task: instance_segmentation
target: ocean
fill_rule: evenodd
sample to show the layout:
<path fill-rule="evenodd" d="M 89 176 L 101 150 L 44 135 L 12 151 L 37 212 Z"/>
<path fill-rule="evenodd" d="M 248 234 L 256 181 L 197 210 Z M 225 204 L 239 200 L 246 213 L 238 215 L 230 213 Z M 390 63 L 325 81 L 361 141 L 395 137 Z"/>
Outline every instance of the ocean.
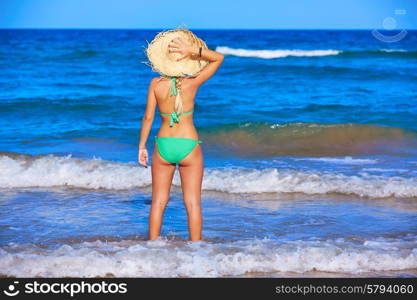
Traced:
<path fill-rule="evenodd" d="M 171 199 L 165 212 L 161 239 L 147 242 L 148 218 L 151 201 L 151 170 L 137 165 L 137 153 L 141 122 L 145 107 L 149 81 L 156 76 L 146 64 L 145 48 L 159 30 L 0 30 L 0 242 L 0 274 L 4 276 L 31 277 L 96 277 L 417 277 L 417 31 L 408 31 L 404 39 L 394 43 L 379 41 L 367 30 L 193 30 L 212 49 L 225 54 L 225 60 L 215 76 L 201 87 L 196 98 L 194 121 L 200 136 L 205 162 L 202 197 L 203 217 L 203 241 L 189 243 L 186 212 L 183 204 L 178 171 L 174 177 Z M 161 121 L 157 114 L 150 137 L 156 134 Z M 148 151 L 153 152 L 153 139 L 148 139 Z"/>

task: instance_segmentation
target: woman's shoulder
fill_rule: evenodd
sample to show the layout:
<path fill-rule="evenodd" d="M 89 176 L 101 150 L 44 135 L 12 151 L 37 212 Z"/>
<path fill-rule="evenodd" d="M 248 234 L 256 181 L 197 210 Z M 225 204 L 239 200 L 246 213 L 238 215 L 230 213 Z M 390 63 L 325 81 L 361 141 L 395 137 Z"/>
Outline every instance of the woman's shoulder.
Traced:
<path fill-rule="evenodd" d="M 153 77 L 150 82 L 151 87 L 152 86 L 156 86 L 157 84 L 165 79 L 163 76 L 156 76 L 158 77 Z"/>
<path fill-rule="evenodd" d="M 155 77 L 151 80 L 154 80 L 158 82 L 161 81 L 167 80 L 170 79 L 165 76 L 158 76 L 156 77 Z"/>

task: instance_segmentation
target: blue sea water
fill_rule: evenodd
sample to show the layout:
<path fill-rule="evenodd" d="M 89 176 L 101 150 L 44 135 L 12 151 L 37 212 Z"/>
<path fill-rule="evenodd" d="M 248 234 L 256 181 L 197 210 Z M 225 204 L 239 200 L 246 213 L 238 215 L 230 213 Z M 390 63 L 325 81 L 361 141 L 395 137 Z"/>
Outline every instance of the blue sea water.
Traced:
<path fill-rule="evenodd" d="M 203 182 L 203 242 L 188 243 L 187 219 L 182 202 L 179 175 L 175 174 L 172 196 L 165 214 L 161 240 L 146 241 L 151 192 L 151 171 L 136 164 L 141 120 L 145 107 L 148 84 L 155 75 L 146 64 L 144 49 L 158 31 L 154 30 L 0 30 L 0 215 L 0 274 L 15 276 L 141 276 L 149 277 L 208 276 L 417 276 L 417 31 L 408 31 L 404 39 L 395 43 L 383 43 L 366 30 L 194 30 L 211 48 L 225 54 L 225 60 L 216 75 L 201 87 L 196 98 L 194 121 L 203 144 L 205 171 Z M 150 137 L 157 133 L 161 120 L 157 117 Z M 153 153 L 153 143 L 148 140 L 148 150 Z"/>

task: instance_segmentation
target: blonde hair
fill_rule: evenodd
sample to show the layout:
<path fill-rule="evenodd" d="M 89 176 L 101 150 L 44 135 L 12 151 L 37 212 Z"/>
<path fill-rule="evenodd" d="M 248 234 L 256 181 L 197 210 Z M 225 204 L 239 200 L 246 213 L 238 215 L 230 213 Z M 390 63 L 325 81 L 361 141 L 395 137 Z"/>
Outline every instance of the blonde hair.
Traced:
<path fill-rule="evenodd" d="M 174 104 L 174 111 L 178 114 L 182 113 L 183 111 L 183 104 L 181 94 L 182 94 L 181 87 L 182 82 L 182 78 L 176 78 L 175 83 L 177 93 Z"/>

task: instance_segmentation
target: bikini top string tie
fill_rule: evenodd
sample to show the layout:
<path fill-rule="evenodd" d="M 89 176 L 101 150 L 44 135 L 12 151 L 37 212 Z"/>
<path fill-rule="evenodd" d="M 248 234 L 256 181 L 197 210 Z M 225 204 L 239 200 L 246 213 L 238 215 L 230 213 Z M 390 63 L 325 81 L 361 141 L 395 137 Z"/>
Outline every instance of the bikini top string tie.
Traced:
<path fill-rule="evenodd" d="M 171 94 L 169 95 L 177 96 L 178 90 L 177 92 L 176 85 L 176 77 L 171 77 Z"/>
<path fill-rule="evenodd" d="M 171 113 L 170 116 L 170 122 L 169 126 L 172 127 L 174 122 L 177 123 L 179 123 L 179 117 L 178 115 L 175 111 Z"/>
<path fill-rule="evenodd" d="M 171 76 L 171 91 L 170 95 L 177 96 L 178 92 L 176 88 L 176 81 L 177 77 L 173 76 L 172 78 Z M 179 123 L 179 116 L 175 111 L 170 114 L 170 125 L 168 126 L 172 127 L 174 122 L 177 123 Z"/>

